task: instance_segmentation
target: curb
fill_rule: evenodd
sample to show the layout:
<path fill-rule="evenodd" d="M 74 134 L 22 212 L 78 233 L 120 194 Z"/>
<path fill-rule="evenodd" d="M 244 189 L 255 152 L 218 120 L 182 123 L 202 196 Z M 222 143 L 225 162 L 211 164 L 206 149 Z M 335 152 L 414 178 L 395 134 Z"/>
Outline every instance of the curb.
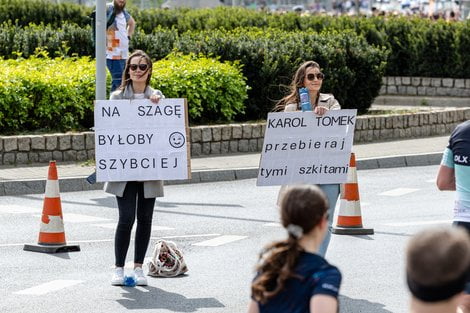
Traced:
<path fill-rule="evenodd" d="M 363 170 L 418 166 L 439 165 L 442 157 L 442 153 L 425 153 L 420 154 L 380 157 L 361 159 L 357 160 L 357 170 Z M 258 174 L 258 167 L 250 167 L 246 168 L 225 169 L 217 170 L 203 170 L 192 172 L 192 178 L 189 180 L 175 180 L 165 181 L 165 185 L 190 184 L 212 182 L 238 180 L 256 178 Z M 44 193 L 46 183 L 46 179 L 33 179 L 29 180 L 4 181 L 0 182 L 0 196 L 7 196 Z M 91 185 L 85 181 L 86 176 L 80 177 L 68 177 L 59 180 L 59 185 L 60 191 L 65 192 L 99 190 L 103 188 L 103 183 L 98 183 Z"/>

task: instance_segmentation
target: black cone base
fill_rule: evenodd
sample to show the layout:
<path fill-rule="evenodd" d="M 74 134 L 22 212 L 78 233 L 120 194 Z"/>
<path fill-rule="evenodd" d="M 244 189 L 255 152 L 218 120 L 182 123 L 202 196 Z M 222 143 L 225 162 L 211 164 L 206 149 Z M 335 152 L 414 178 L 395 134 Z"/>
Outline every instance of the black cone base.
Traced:
<path fill-rule="evenodd" d="M 374 234 L 374 229 L 362 228 L 363 227 L 353 228 L 347 227 L 349 228 L 341 227 L 334 227 L 330 230 L 333 234 L 344 235 L 370 235 Z"/>
<path fill-rule="evenodd" d="M 35 245 L 25 244 L 23 250 L 28 251 L 38 252 L 45 253 L 58 253 L 75 252 L 80 251 L 80 246 L 78 245 L 45 245 L 37 244 Z"/>

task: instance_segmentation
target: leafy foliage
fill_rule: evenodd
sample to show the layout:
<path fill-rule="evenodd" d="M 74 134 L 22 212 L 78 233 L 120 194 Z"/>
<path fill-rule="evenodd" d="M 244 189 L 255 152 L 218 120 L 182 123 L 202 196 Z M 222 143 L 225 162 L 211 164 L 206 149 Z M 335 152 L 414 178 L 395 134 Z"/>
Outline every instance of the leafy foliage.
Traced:
<path fill-rule="evenodd" d="M 93 101 L 95 97 L 95 62 L 88 57 L 76 58 L 59 58 L 49 59 L 47 51 L 38 50 L 35 55 L 27 59 L 18 59 L 0 60 L 0 65 L 3 69 L 0 73 L 0 129 L 6 134 L 21 131 L 63 131 L 87 128 L 93 126 Z M 153 86 L 161 89 L 167 97 L 187 97 L 189 107 L 189 114 L 191 121 L 228 121 L 237 113 L 243 112 L 243 101 L 247 98 L 246 91 L 247 87 L 238 64 L 221 63 L 216 60 L 193 56 L 173 55 L 165 59 L 154 63 Z"/>
<path fill-rule="evenodd" d="M 28 59 L 6 60 L 0 60 L 0 65 L 3 69 L 0 73 L 0 128 L 6 133 L 22 130 L 37 130 L 41 129 L 58 130 L 67 130 L 90 126 L 90 121 L 85 121 L 88 112 L 92 111 L 94 94 L 94 64 L 87 58 L 49 59 L 46 52 L 38 52 L 37 56 Z"/>
<path fill-rule="evenodd" d="M 244 107 L 244 101 L 247 97 L 247 89 L 246 80 L 243 76 L 238 62 L 231 63 L 229 62 L 221 63 L 216 60 L 194 55 L 183 55 L 175 52 L 164 59 L 154 63 L 154 67 L 152 77 L 152 85 L 158 88 L 168 97 L 187 98 L 189 103 L 189 115 L 192 122 L 199 123 L 204 123 L 218 121 L 230 121 L 238 113 L 243 113 Z"/>

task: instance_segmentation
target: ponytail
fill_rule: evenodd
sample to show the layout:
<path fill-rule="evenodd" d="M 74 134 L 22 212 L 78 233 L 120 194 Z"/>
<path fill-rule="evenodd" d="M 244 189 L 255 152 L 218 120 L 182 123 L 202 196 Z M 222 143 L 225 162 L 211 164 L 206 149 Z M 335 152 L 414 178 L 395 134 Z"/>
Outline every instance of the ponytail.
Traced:
<path fill-rule="evenodd" d="M 259 275 L 254 281 L 252 285 L 252 294 L 255 300 L 261 303 L 265 303 L 270 299 L 274 297 L 281 292 L 284 288 L 286 281 L 291 278 L 301 278 L 294 271 L 296 265 L 302 249 L 298 243 L 298 239 L 293 236 L 289 236 L 287 240 L 276 242 L 270 245 L 263 250 L 260 255 L 260 263 L 257 268 Z"/>

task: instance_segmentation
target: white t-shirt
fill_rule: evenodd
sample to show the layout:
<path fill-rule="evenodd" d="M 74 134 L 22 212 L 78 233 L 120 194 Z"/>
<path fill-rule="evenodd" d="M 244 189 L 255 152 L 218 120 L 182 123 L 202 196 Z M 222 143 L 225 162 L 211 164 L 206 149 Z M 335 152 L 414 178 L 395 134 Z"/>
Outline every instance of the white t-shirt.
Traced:
<path fill-rule="evenodd" d="M 114 60 L 127 59 L 128 55 L 129 42 L 127 29 L 127 25 L 124 13 L 122 12 L 117 14 L 115 18 L 115 22 L 117 26 L 117 29 L 112 26 L 108 28 L 106 36 L 107 36 L 107 41 L 106 58 L 109 59 L 116 59 Z"/>

